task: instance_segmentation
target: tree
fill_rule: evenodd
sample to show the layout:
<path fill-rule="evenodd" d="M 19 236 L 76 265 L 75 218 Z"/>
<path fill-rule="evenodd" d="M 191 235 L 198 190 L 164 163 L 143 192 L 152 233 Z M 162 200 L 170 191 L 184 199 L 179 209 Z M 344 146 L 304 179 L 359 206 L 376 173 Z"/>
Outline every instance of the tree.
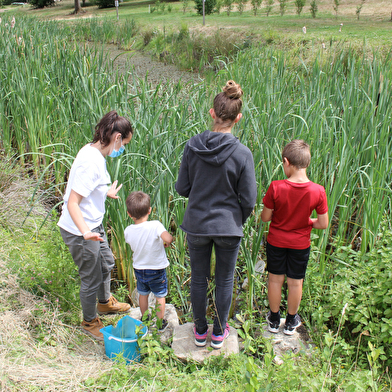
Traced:
<path fill-rule="evenodd" d="M 282 17 L 284 15 L 287 5 L 287 0 L 279 0 L 280 13 Z"/>
<path fill-rule="evenodd" d="M 335 12 L 337 18 L 338 9 L 340 4 L 340 0 L 334 0 L 334 4 L 333 8 Z"/>
<path fill-rule="evenodd" d="M 224 6 L 226 10 L 227 16 L 230 16 L 231 10 L 232 12 L 234 0 L 224 0 Z"/>
<path fill-rule="evenodd" d="M 274 0 L 269 0 L 267 1 L 266 12 L 266 13 L 267 18 L 272 10 L 273 4 L 274 4 Z"/>
<path fill-rule="evenodd" d="M 247 0 L 238 0 L 236 1 L 237 5 L 237 8 L 240 14 L 241 16 L 243 12 L 246 4 L 247 2 Z"/>
<path fill-rule="evenodd" d="M 257 11 L 260 7 L 262 3 L 262 0 L 251 0 L 252 10 L 255 17 L 257 15 Z"/>
<path fill-rule="evenodd" d="M 295 0 L 296 11 L 298 15 L 300 15 L 302 11 L 305 4 L 305 0 Z"/>
<path fill-rule="evenodd" d="M 360 14 L 365 1 L 366 0 L 361 0 L 360 6 L 359 4 L 356 9 L 357 20 L 359 20 Z"/>
<path fill-rule="evenodd" d="M 74 14 L 76 14 L 80 12 L 82 10 L 80 0 L 74 0 Z"/>
<path fill-rule="evenodd" d="M 312 2 L 310 4 L 310 11 L 313 18 L 316 18 L 316 15 L 318 11 L 318 8 L 316 0 L 312 0 Z"/>
<path fill-rule="evenodd" d="M 180 0 L 182 1 L 182 6 L 183 12 L 185 15 L 186 10 L 188 6 L 188 0 Z"/>
<path fill-rule="evenodd" d="M 220 14 L 220 11 L 223 6 L 224 2 L 224 0 L 216 0 L 215 5 L 215 12 L 219 14 Z"/>

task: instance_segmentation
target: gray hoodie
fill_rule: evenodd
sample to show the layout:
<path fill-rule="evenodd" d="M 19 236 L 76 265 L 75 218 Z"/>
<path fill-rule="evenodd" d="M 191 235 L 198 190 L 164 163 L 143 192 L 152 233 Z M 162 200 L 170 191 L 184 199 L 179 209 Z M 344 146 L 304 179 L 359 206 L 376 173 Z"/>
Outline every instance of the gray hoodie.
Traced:
<path fill-rule="evenodd" d="M 189 198 L 181 229 L 186 232 L 198 236 L 243 236 L 242 226 L 253 210 L 256 200 L 257 193 L 253 157 L 249 149 L 240 143 L 238 139 L 230 133 L 212 132 L 208 130 L 200 134 L 194 136 L 187 142 L 184 151 L 177 181 L 175 185 L 176 191 L 181 195 Z"/>

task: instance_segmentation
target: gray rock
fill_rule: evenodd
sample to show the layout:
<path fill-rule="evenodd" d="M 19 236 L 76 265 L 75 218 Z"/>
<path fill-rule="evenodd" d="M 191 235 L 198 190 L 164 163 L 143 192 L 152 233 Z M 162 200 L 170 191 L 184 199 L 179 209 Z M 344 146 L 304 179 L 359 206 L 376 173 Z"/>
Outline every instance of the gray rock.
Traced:
<path fill-rule="evenodd" d="M 276 334 L 272 333 L 267 330 L 267 325 L 263 325 L 263 337 L 271 339 L 275 356 L 274 361 L 278 364 L 282 364 L 283 360 L 282 358 L 284 354 L 288 352 L 297 353 L 300 351 L 311 352 L 311 346 L 309 342 L 309 336 L 304 326 L 302 325 L 296 329 L 293 335 L 285 335 L 283 332 L 285 322 L 285 318 L 281 318 L 280 323 L 279 332 Z"/>
<path fill-rule="evenodd" d="M 175 355 L 182 361 L 193 360 L 201 363 L 208 357 L 213 356 L 224 355 L 225 357 L 231 354 L 238 354 L 239 352 L 238 334 L 236 329 L 230 326 L 230 334 L 228 338 L 227 337 L 221 349 L 213 349 L 210 345 L 211 341 L 212 325 L 209 325 L 209 333 L 207 339 L 207 343 L 205 347 L 197 347 L 194 342 L 193 323 L 188 323 L 176 326 L 173 332 L 173 337 L 172 348 Z"/>
<path fill-rule="evenodd" d="M 256 262 L 256 264 L 254 270 L 256 276 L 259 276 L 264 273 L 265 268 L 265 264 L 264 260 L 261 259 Z M 248 278 L 245 278 L 243 283 L 242 285 L 242 289 L 247 289 L 248 285 Z"/>
<path fill-rule="evenodd" d="M 171 338 L 174 329 L 179 325 L 179 321 L 177 313 L 174 305 L 170 304 L 166 304 L 165 307 L 165 316 L 164 316 L 168 323 L 168 327 L 160 335 L 161 340 L 164 344 Z M 139 307 L 135 308 L 131 308 L 129 315 L 136 319 L 141 319 L 141 312 Z M 155 317 L 152 321 L 152 328 L 155 324 Z M 152 306 L 153 308 L 155 305 L 155 301 Z"/>

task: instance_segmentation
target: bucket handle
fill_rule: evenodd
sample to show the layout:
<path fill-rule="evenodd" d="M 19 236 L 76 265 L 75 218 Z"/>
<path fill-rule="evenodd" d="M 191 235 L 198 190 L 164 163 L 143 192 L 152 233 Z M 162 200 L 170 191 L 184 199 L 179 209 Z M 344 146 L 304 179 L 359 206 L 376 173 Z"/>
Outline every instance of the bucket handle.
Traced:
<path fill-rule="evenodd" d="M 114 340 L 119 342 L 128 343 L 133 343 L 137 341 L 137 339 L 125 339 L 117 338 L 113 336 L 109 336 L 108 339 L 110 340 Z"/>
<path fill-rule="evenodd" d="M 126 339 L 116 338 L 116 337 L 112 335 L 108 337 L 108 340 L 114 340 L 119 342 L 128 343 L 133 343 L 137 341 L 139 339 Z M 142 337 L 143 338 L 147 335 L 147 331 Z"/>

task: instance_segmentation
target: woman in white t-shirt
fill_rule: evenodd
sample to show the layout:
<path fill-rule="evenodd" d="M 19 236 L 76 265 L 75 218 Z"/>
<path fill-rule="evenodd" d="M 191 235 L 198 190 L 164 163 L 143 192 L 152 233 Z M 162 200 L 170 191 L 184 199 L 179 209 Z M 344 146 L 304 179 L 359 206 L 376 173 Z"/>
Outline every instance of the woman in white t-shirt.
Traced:
<path fill-rule="evenodd" d="M 95 127 L 95 134 L 92 142 L 84 146 L 78 153 L 70 171 L 61 216 L 58 224 L 63 239 L 69 249 L 75 263 L 78 267 L 81 280 L 80 298 L 83 312 L 82 330 L 97 340 L 103 340 L 103 335 L 99 330 L 104 327 L 97 314 L 122 313 L 130 310 L 130 304 L 120 303 L 110 294 L 110 285 L 111 271 L 114 266 L 114 261 L 102 223 L 105 212 L 105 203 L 106 197 L 118 199 L 117 193 L 121 189 L 122 185 L 117 186 L 117 180 L 111 184 L 110 176 L 106 168 L 106 156 L 117 157 L 124 151 L 124 146 L 130 142 L 133 134 L 132 126 L 128 120 L 118 115 L 116 111 L 111 111 L 105 115 Z M 98 305 L 95 303 L 98 297 Z"/>

